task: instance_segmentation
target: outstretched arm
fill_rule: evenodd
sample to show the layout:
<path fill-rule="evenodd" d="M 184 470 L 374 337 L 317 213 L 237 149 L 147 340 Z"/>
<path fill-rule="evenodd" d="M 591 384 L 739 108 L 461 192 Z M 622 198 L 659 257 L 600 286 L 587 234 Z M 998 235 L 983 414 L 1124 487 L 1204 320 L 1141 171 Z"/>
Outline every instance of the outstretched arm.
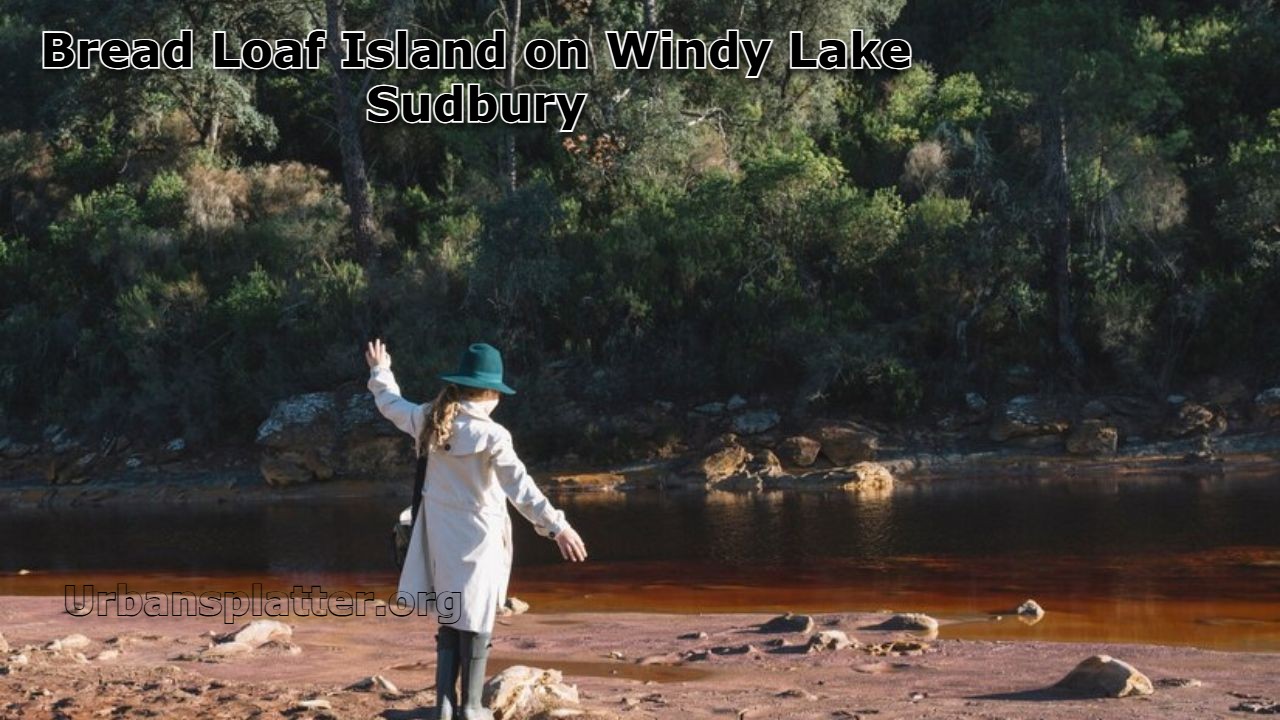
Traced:
<path fill-rule="evenodd" d="M 379 339 L 368 343 L 365 352 L 365 359 L 371 370 L 368 387 L 373 396 L 378 410 L 386 418 L 394 423 L 399 429 L 417 439 L 420 435 L 425 422 L 427 406 L 410 402 L 401 396 L 399 387 L 391 371 L 391 357 L 384 343 Z"/>
<path fill-rule="evenodd" d="M 568 523 L 562 511 L 556 509 L 537 486 L 516 453 L 510 435 L 503 435 L 492 449 L 491 458 L 499 483 L 509 500 L 524 517 L 532 523 L 536 531 L 542 536 L 554 538 L 564 558 L 576 562 L 584 561 L 587 556 L 585 546 L 577 533 Z"/>

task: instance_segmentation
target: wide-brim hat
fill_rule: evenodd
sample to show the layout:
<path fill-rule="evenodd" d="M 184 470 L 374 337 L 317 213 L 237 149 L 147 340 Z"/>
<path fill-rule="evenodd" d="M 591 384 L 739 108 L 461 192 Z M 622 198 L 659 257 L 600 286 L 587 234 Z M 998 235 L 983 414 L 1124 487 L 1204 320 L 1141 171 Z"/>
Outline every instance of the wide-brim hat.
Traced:
<path fill-rule="evenodd" d="M 495 347 L 485 343 L 477 343 L 469 346 L 460 359 L 456 373 L 441 375 L 440 379 L 457 385 L 475 388 L 494 390 L 504 394 L 516 394 L 515 390 L 503 382 L 504 369 L 501 354 Z"/>

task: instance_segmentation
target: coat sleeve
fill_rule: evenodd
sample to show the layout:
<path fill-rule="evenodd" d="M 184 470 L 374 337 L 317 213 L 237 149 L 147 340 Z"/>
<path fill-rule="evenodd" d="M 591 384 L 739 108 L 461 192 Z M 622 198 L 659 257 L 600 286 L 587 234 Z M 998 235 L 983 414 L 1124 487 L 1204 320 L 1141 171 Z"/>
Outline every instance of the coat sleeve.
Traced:
<path fill-rule="evenodd" d="M 417 404 L 404 399 L 400 394 L 400 389 L 389 367 L 379 365 L 372 368 L 368 382 L 368 388 L 373 395 L 377 408 L 382 415 L 396 425 L 399 429 L 415 438 L 415 443 L 424 425 L 429 404 Z"/>
<path fill-rule="evenodd" d="M 491 449 L 491 461 L 499 483 L 508 499 L 525 518 L 532 523 L 539 535 L 552 538 L 570 527 L 562 512 L 554 507 L 534 482 L 523 463 L 516 454 L 510 434 L 504 431 L 500 433 Z"/>

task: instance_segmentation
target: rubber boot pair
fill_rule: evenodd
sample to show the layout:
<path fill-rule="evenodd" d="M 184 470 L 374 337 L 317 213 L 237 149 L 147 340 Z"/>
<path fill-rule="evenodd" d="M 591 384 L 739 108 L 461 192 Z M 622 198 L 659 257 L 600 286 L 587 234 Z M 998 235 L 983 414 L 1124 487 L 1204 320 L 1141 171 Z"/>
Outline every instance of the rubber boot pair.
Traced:
<path fill-rule="evenodd" d="M 436 710 L 433 716 L 434 720 L 494 720 L 493 713 L 484 707 L 482 703 L 491 634 L 465 632 L 441 626 L 437 634 Z M 457 682 L 461 671 L 462 688 L 461 705 L 458 701 Z"/>

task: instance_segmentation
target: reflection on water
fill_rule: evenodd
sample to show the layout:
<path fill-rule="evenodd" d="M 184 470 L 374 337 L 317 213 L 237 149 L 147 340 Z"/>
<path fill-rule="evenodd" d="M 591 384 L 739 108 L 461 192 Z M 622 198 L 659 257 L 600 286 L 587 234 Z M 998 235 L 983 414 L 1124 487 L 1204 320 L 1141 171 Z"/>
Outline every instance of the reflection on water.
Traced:
<path fill-rule="evenodd" d="M 541 610 L 655 610 L 679 612 L 729 610 L 920 610 L 974 622 L 944 628 L 944 636 L 1169 642 L 1228 648 L 1280 649 L 1280 478 L 1217 478 L 1210 481 L 1129 477 L 1111 480 L 949 480 L 903 484 L 889 497 L 836 493 L 572 495 L 558 499 L 591 548 L 592 561 L 576 566 L 560 563 L 553 544 L 540 540 L 517 519 L 517 568 L 512 590 Z M 384 499 L 350 498 L 244 507 L 94 509 L 0 514 L 0 593 L 60 593 L 63 583 L 129 584 L 131 590 L 247 589 L 254 580 L 282 590 L 297 584 L 389 591 L 396 577 L 389 560 L 389 525 L 399 507 Z M 1034 596 L 1050 613 L 1041 624 L 989 619 Z M 32 575 L 16 577 L 17 568 L 32 568 Z"/>

